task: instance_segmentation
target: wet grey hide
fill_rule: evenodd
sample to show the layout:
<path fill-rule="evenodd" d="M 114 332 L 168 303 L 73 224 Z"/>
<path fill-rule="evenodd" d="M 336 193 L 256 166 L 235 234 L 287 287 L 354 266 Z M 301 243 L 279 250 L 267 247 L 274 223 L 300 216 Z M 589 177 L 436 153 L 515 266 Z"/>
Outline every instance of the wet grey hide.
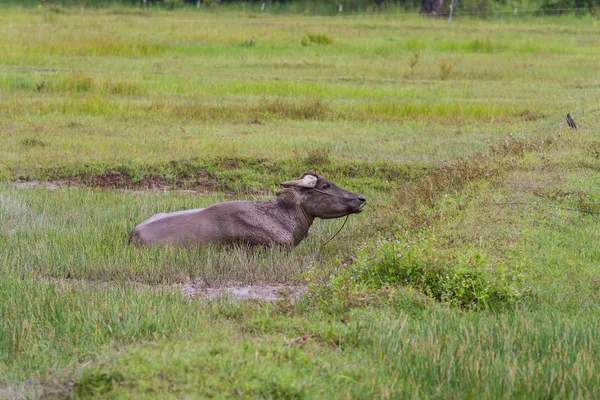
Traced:
<path fill-rule="evenodd" d="M 134 228 L 129 237 L 129 243 L 145 245 L 164 244 L 241 244 L 260 246 L 271 246 L 276 245 L 293 247 L 299 244 L 306 236 L 315 218 L 329 219 L 342 217 L 350 214 L 362 212 L 367 200 L 363 196 L 343 190 L 320 175 L 312 173 L 306 173 L 299 179 L 281 183 L 282 189 L 277 192 L 277 196 L 274 200 L 256 202 L 242 201 L 225 202 L 201 209 L 157 214 Z"/>

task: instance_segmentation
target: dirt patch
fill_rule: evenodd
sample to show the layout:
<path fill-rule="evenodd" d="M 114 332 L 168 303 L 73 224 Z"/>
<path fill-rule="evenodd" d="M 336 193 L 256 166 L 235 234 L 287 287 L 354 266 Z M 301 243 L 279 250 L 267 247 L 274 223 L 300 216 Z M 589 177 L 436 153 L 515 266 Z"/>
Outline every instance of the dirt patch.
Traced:
<path fill-rule="evenodd" d="M 223 163 L 223 168 L 227 170 L 233 170 L 239 168 L 240 164 L 238 160 L 228 160 L 224 162 Z"/>
<path fill-rule="evenodd" d="M 231 123 L 234 125 L 263 125 L 263 123 L 260 119 L 256 118 L 253 119 L 240 121 L 235 121 Z"/>
<path fill-rule="evenodd" d="M 70 178 L 68 182 L 85 186 L 110 189 L 176 189 L 214 191 L 219 188 L 219 180 L 211 176 L 206 170 L 197 170 L 193 177 L 187 177 L 179 178 L 174 181 L 170 181 L 163 177 L 155 175 L 150 177 L 137 180 L 132 179 L 128 174 L 119 172 L 111 172 L 99 175 L 95 175 L 91 176 L 86 174 L 76 177 Z"/>
<path fill-rule="evenodd" d="M 73 186 L 106 189 L 120 189 L 130 191 L 159 192 L 203 193 L 210 192 L 214 193 L 220 190 L 219 180 L 210 176 L 207 171 L 199 171 L 196 177 L 192 178 L 180 178 L 175 181 L 169 181 L 163 177 L 159 176 L 152 176 L 148 178 L 137 181 L 132 180 L 130 176 L 124 173 L 112 172 L 100 175 L 91 176 L 86 174 L 62 180 L 45 181 L 33 180 L 18 180 L 14 182 L 15 186 L 20 189 L 39 188 L 51 190 L 55 190 L 62 187 L 68 187 Z"/>
<path fill-rule="evenodd" d="M 135 282 L 130 282 L 129 285 L 136 287 L 152 289 L 159 291 L 166 290 L 174 294 L 179 293 L 183 296 L 204 301 L 206 300 L 227 299 L 235 301 L 244 301 L 257 300 L 263 302 L 270 302 L 284 300 L 289 300 L 293 304 L 308 292 L 308 287 L 304 285 L 280 284 L 263 284 L 239 286 L 228 286 L 210 287 L 204 280 L 197 278 L 193 278 L 184 283 L 150 285 L 145 283 Z M 60 289 L 76 287 L 82 289 L 92 287 L 97 287 L 108 288 L 112 285 L 110 281 L 98 281 L 83 279 L 72 278 L 68 279 L 62 278 L 54 278 L 38 277 L 38 282 L 56 285 Z"/>
<path fill-rule="evenodd" d="M 22 189 L 26 189 L 39 188 L 50 190 L 55 190 L 68 185 L 68 183 L 63 181 L 53 181 L 47 182 L 34 180 L 30 181 L 18 180 L 14 183 L 16 188 Z"/>
<path fill-rule="evenodd" d="M 182 294 L 185 296 L 209 300 L 220 298 L 227 298 L 238 301 L 249 300 L 257 300 L 267 302 L 282 300 L 289 300 L 294 302 L 309 290 L 306 285 L 293 286 L 295 285 L 274 284 L 222 287 L 213 288 L 208 286 L 205 281 L 195 278 L 185 283 L 175 286 L 181 289 Z"/>
<path fill-rule="evenodd" d="M 127 176 L 123 174 L 115 173 L 106 173 L 106 174 L 90 177 L 85 174 L 80 177 L 74 179 L 75 181 L 82 180 L 80 181 L 90 182 L 90 186 L 100 187 L 105 188 L 115 188 L 126 187 L 131 185 L 131 179 Z"/>
<path fill-rule="evenodd" d="M 186 189 L 180 189 L 169 184 L 154 183 L 145 187 L 135 188 L 118 188 L 106 186 L 90 186 L 71 181 L 65 181 L 61 180 L 55 181 L 23 180 L 18 180 L 13 183 L 17 189 L 44 189 L 52 191 L 63 188 L 93 188 L 107 190 L 117 190 L 124 193 L 143 194 L 153 193 L 186 195 L 208 197 L 236 197 L 231 193 L 221 192 L 217 190 L 213 190 L 203 187 L 200 189 L 196 188 Z M 264 193 L 257 193 L 265 196 L 271 193 L 265 191 Z M 192 184 L 186 187 L 194 187 Z"/>

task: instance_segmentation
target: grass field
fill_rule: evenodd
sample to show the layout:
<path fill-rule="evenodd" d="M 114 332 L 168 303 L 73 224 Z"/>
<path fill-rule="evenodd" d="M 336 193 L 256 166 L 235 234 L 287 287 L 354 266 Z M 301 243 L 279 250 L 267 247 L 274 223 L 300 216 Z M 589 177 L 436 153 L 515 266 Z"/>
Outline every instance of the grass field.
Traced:
<path fill-rule="evenodd" d="M 340 17 L 265 16 L 249 12 L 153 11 L 119 8 L 93 10 L 42 7 L 0 10 L 0 323 L 0 398 L 111 398 L 597 398 L 600 394 L 600 174 L 600 27 L 593 17 L 456 19 L 452 23 L 419 17 L 375 15 Z M 350 217 L 344 231 L 321 250 L 343 221 L 316 221 L 309 237 L 293 251 L 204 248 L 132 248 L 126 245 L 129 230 L 154 213 L 201 207 L 225 200 L 272 198 L 279 183 L 312 170 L 369 199 L 365 212 Z M 181 295 L 181 285 L 198 277 L 214 287 L 269 284 L 308 285 L 309 293 L 297 302 L 202 300 Z M 562 124 L 567 113 L 575 116 L 577 132 Z"/>

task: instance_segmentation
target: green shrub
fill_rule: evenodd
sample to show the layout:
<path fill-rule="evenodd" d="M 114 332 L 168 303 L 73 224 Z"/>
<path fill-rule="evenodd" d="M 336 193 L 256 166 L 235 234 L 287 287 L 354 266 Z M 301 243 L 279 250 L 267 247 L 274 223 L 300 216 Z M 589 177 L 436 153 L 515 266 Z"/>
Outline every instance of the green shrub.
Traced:
<path fill-rule="evenodd" d="M 520 302 L 528 295 L 531 287 L 526 287 L 521 276 L 499 265 L 492 266 L 485 254 L 474 248 L 468 249 L 446 250 L 432 238 L 411 242 L 404 240 L 380 240 L 373 244 L 363 246 L 354 262 L 347 266 L 336 276 L 332 277 L 328 286 L 331 291 L 347 293 L 349 288 L 356 291 L 364 290 L 368 291 L 401 287 L 411 287 L 432 299 L 449 305 L 472 310 L 498 310 L 511 307 Z"/>
<path fill-rule="evenodd" d="M 103 371 L 86 371 L 74 385 L 74 392 L 78 398 L 89 397 L 93 397 L 107 393 L 125 379 L 120 372 Z"/>
<path fill-rule="evenodd" d="M 461 0 L 455 10 L 457 13 L 464 12 L 479 13 L 475 14 L 480 18 L 485 18 L 489 16 L 488 12 L 492 11 L 495 4 L 499 3 L 492 0 Z"/>
<path fill-rule="evenodd" d="M 170 10 L 174 10 L 174 9 L 183 7 L 184 3 L 183 4 L 183 0 L 163 0 L 163 4 L 166 9 Z"/>
<path fill-rule="evenodd" d="M 597 1 L 591 0 L 542 0 L 540 7 L 543 11 L 543 15 L 558 15 L 573 13 L 581 15 L 587 12 L 592 12 L 598 5 Z"/>

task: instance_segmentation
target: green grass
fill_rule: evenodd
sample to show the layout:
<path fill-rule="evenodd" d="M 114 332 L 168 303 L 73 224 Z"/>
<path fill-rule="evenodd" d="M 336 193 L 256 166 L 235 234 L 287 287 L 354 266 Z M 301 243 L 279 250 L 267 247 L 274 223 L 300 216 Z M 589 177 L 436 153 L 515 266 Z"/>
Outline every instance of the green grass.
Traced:
<path fill-rule="evenodd" d="M 598 25 L 594 17 L 457 19 L 452 23 L 413 16 L 370 15 L 350 18 L 310 18 L 298 16 L 263 16 L 244 11 L 214 12 L 113 9 L 41 9 L 2 9 L 0 59 L 0 397 L 186 398 L 190 397 L 323 398 L 487 398 L 598 397 L 599 380 L 600 210 L 598 67 Z M 126 245 L 129 230 L 155 213 L 201 207 L 227 200 L 272 198 L 279 182 L 316 170 L 345 188 L 362 194 L 369 200 L 364 213 L 351 216 L 345 229 L 326 247 L 320 248 L 341 226 L 342 220 L 316 221 L 308 238 L 293 251 L 234 248 L 133 248 Z M 181 295 L 181 284 L 197 277 L 213 287 L 271 283 L 309 285 L 309 294 L 301 301 L 260 302 L 206 301 Z M 51 181 L 62 186 L 56 190 L 15 188 L 15 180 Z M 569 111 L 581 129 L 572 132 L 561 123 Z"/>
<path fill-rule="evenodd" d="M 297 318 L 283 319 L 288 331 L 295 327 L 301 332 L 299 345 L 286 345 L 290 338 L 283 334 L 267 334 L 261 339 L 239 333 L 239 329 L 216 327 L 226 339 L 217 341 L 202 334 L 190 341 L 131 347 L 114 356 L 100 368 L 84 372 L 81 382 L 89 388 L 93 379 L 102 379 L 104 372 L 129 371 L 130 380 L 118 374 L 116 381 L 99 389 L 107 396 L 115 398 L 122 395 L 177 397 L 193 391 L 200 396 L 241 396 L 278 398 L 397 397 L 431 397 L 436 398 L 481 396 L 488 398 L 502 397 L 508 392 L 517 397 L 569 396 L 594 397 L 598 370 L 594 363 L 598 326 L 574 317 L 540 321 L 535 314 L 483 318 L 476 316 L 466 319 L 451 313 L 430 313 L 433 323 L 425 318 L 415 319 L 401 311 L 395 313 L 393 318 L 377 310 L 352 315 L 347 325 L 337 322 L 307 327 Z M 255 319 L 252 324 L 259 325 L 266 322 Z M 548 357 L 555 361 L 547 364 Z"/>
<path fill-rule="evenodd" d="M 586 28 L 571 24 L 567 30 L 541 21 L 532 24 L 494 23 L 466 20 L 449 27 L 429 20 L 383 17 L 324 20 L 300 18 L 250 18 L 244 13 L 208 15 L 183 12 L 172 17 L 161 13 L 146 15 L 114 15 L 102 10 L 73 14 L 50 14 L 44 9 L 10 13 L 15 25 L 2 26 L 4 40 L 0 50 L 4 70 L 0 80 L 2 128 L 11 132 L 1 150 L 0 176 L 17 178 L 22 167 L 33 170 L 26 175 L 43 177 L 38 165 L 62 167 L 71 160 L 78 164 L 109 159 L 115 165 L 151 159 L 174 159 L 211 155 L 290 158 L 320 148 L 335 149 L 335 157 L 417 161 L 448 160 L 467 152 L 486 151 L 489 142 L 512 131 L 526 137 L 540 135 L 563 118 L 554 110 L 566 106 L 580 112 L 597 108 L 593 95 L 598 88 L 594 71 L 598 61 L 593 21 L 587 21 Z M 23 152 L 18 143 L 33 136 L 52 136 L 43 150 Z M 333 44 L 325 46 L 302 46 L 301 38 L 309 34 L 332 38 Z M 49 35 L 20 24 L 40 24 L 53 33 Z M 410 67 L 415 52 L 420 55 L 417 65 Z M 242 44 L 254 37 L 256 42 L 251 48 Z M 577 60 L 578 70 L 574 78 L 573 60 Z M 569 89 L 565 99 L 555 94 Z M 144 140 L 130 140 L 143 134 Z M 535 89 L 536 96 L 526 95 Z"/>

